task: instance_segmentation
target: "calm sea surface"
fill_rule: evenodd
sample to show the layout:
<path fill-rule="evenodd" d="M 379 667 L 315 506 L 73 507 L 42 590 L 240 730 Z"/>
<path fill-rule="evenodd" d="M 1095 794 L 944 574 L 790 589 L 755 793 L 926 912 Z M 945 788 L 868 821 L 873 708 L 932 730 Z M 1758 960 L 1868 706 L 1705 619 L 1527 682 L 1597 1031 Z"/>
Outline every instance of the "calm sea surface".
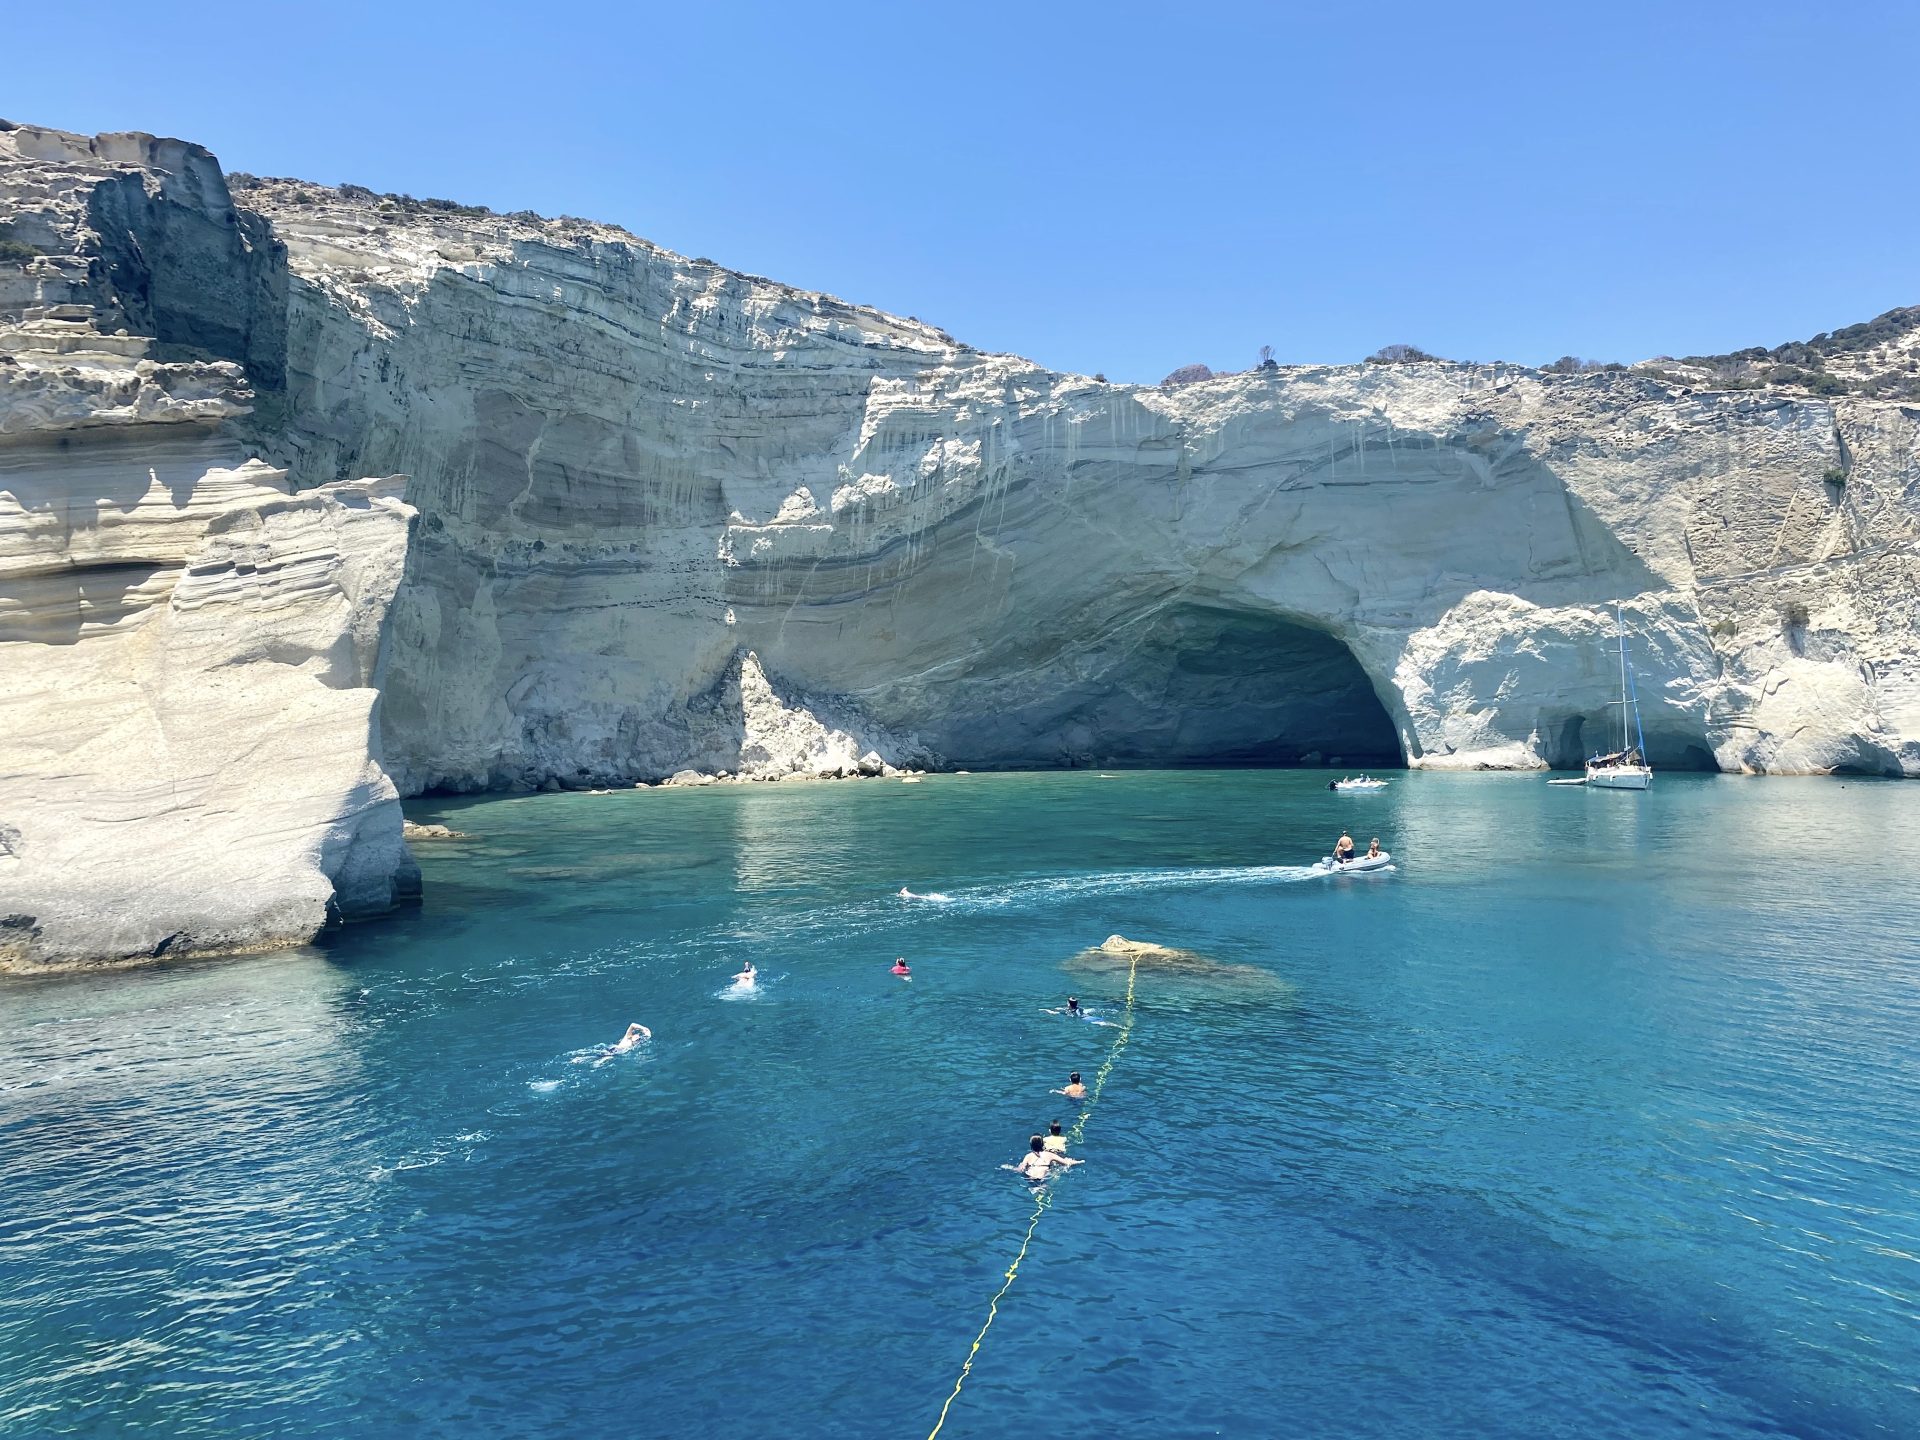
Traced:
<path fill-rule="evenodd" d="M 312 952 L 0 987 L 0 1435 L 927 1436 L 1034 1216 L 1033 1193 L 1003 1168 L 1046 1121 L 1081 1113 L 1049 1089 L 1114 1057 L 1104 1089 L 941 1433 L 956 1440 L 1042 1426 L 1052 1436 L 1917 1436 L 1920 1416 L 1920 785 L 1663 776 L 1647 796 L 1550 787 L 1533 777 L 1397 775 L 1384 795 L 1336 797 L 1313 772 L 999 775 L 420 803 L 474 841 L 425 847 L 426 908 Z M 1069 963 L 1113 932 L 1193 950 L 1215 964 L 1140 969 L 1126 1043 L 1125 970 Z M 1395 853 L 1394 873 L 1329 879 L 1305 872 L 1343 826 Z M 631 1019 L 653 1027 L 650 1047 L 594 1064 Z M 1111 1026 L 1047 1015 L 1071 990 Z M 728 987 L 747 957 L 764 977 L 750 997 Z"/>

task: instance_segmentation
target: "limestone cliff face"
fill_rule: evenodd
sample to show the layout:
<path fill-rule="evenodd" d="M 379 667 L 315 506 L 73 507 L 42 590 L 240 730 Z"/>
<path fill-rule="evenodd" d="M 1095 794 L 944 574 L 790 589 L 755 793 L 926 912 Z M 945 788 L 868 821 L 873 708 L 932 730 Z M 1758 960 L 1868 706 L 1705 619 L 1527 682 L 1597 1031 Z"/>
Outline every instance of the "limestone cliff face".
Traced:
<path fill-rule="evenodd" d="M 0 261 L 0 970 L 287 945 L 311 937 L 331 918 L 377 913 L 418 885 L 402 839 L 397 791 L 378 763 L 374 721 L 386 616 L 403 572 L 411 515 L 394 482 L 341 481 L 295 495 L 284 473 L 250 458 L 231 427 L 255 402 L 250 373 L 271 377 L 276 261 L 262 221 L 233 213 L 218 168 L 202 150 L 143 137 L 81 138 L 21 129 L 0 132 L 0 223 L 32 256 Z"/>
<path fill-rule="evenodd" d="M 891 761 L 969 766 L 1313 757 L 1447 767 L 1563 765 L 1604 744 L 1617 721 L 1613 604 L 1621 601 L 1656 764 L 1920 775 L 1920 409 L 1900 402 L 1679 384 L 1672 369 L 1584 376 L 1448 364 L 1283 369 L 1166 388 L 1110 385 L 967 348 L 934 328 L 673 255 L 615 229 L 274 181 L 226 181 L 204 150 L 142 136 L 76 137 L 19 127 L 0 132 L 0 234 L 34 257 L 0 261 L 0 553 L 10 557 L 8 679 L 49 707 L 71 662 L 142 676 L 192 660 L 218 729 L 286 711 L 275 676 L 325 705 L 300 722 L 334 776 L 286 832 L 308 837 L 387 805 L 386 772 L 404 791 L 656 778 L 686 767 L 764 775 L 838 766 L 871 745 Z M 231 550 L 236 525 L 266 549 L 231 566 L 229 652 L 194 648 L 180 586 Z M 142 753 L 111 720 L 88 768 L 60 780 L 75 803 Z M 34 710 L 44 756 L 12 774 L 42 794 L 59 768 L 53 723 Z M 407 510 L 360 481 L 402 474 L 419 521 L 398 577 Z M 295 761 L 236 742 L 219 775 Z M 164 814 L 172 801 L 133 786 L 126 813 Z M 265 813 L 254 794 L 198 811 Z M 291 476 L 286 495 L 250 456 Z"/>
<path fill-rule="evenodd" d="M 737 654 L 751 650 L 770 677 L 963 766 L 1336 755 L 1451 767 L 1564 765 L 1602 744 L 1617 722 L 1612 602 L 1623 601 L 1655 762 L 1774 772 L 1920 773 L 1920 636 L 1915 605 L 1920 408 L 1781 392 L 1691 390 L 1639 373 L 1578 376 L 1445 364 L 1276 370 L 1175 388 L 1113 386 L 968 349 L 932 328 L 675 256 L 604 226 L 463 213 L 286 182 L 256 182 L 240 196 L 288 250 L 286 406 L 266 444 L 307 484 L 367 471 L 408 473 L 424 523 L 396 620 L 396 664 L 383 715 L 389 758 L 407 788 L 626 778 L 725 762 L 730 725 L 715 704 Z"/>

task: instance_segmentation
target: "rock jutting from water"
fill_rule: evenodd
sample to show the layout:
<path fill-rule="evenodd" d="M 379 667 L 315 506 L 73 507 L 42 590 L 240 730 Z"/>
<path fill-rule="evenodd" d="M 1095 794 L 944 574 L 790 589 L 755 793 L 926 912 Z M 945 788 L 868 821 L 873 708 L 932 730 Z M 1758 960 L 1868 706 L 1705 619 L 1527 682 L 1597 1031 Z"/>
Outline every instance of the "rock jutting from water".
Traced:
<path fill-rule="evenodd" d="M 1254 965 L 1219 961 L 1193 951 L 1144 941 L 1136 941 L 1115 933 L 1098 945 L 1081 951 L 1065 962 L 1066 968 L 1119 978 L 1137 974 L 1150 974 L 1162 979 L 1238 985 L 1271 986 L 1280 983 L 1272 973 Z"/>
<path fill-rule="evenodd" d="M 690 772 L 753 780 L 926 768 L 1219 760 L 1523 768 L 1573 763 L 1617 725 L 1612 602 L 1622 601 L 1654 763 L 1751 772 L 1920 774 L 1920 406 L 1740 377 L 1735 390 L 1674 364 L 1587 375 L 1446 362 L 1268 369 L 1163 387 L 1114 385 L 971 349 L 933 327 L 674 255 L 611 227 L 224 174 L 206 150 L 176 141 L 3 126 L 0 130 L 0 676 L 7 731 L 0 778 L 0 953 L 16 965 L 281 943 L 408 893 L 396 791 L 624 787 Z M 1919 313 L 1846 347 L 1837 331 L 1822 363 L 1892 372 L 1920 356 Z"/>

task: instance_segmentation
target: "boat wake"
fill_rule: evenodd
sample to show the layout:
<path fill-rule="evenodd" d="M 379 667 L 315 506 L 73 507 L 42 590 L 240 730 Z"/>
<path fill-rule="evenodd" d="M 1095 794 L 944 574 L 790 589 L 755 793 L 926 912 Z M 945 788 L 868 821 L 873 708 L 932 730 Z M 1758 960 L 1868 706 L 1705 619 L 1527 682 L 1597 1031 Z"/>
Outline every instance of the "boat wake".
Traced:
<path fill-rule="evenodd" d="M 1314 878 L 1320 872 L 1313 866 L 1282 865 L 1278 866 L 1216 867 L 1098 872 L 1082 875 L 1033 878 L 961 889 L 941 898 L 943 903 L 957 907 L 963 913 L 1009 909 L 1034 908 L 1083 898 L 1148 891 L 1209 888 L 1221 886 L 1290 883 Z"/>
<path fill-rule="evenodd" d="M 1070 875 L 1038 876 L 943 891 L 912 892 L 911 888 L 830 905 L 772 911 L 738 918 L 714 928 L 692 931 L 664 943 L 669 948 L 703 953 L 743 945 L 761 946 L 766 953 L 816 934 L 831 934 L 844 939 L 900 932 L 904 899 L 914 907 L 936 907 L 940 916 L 1038 911 L 1100 897 L 1238 886 L 1284 885 L 1324 878 L 1327 872 L 1313 865 L 1269 865 L 1117 870 Z M 560 976 L 626 969 L 644 948 L 618 945 L 589 954 L 542 963 L 539 974 L 546 983 Z M 729 985 L 716 996 L 728 1000 L 753 998 L 735 994 Z"/>

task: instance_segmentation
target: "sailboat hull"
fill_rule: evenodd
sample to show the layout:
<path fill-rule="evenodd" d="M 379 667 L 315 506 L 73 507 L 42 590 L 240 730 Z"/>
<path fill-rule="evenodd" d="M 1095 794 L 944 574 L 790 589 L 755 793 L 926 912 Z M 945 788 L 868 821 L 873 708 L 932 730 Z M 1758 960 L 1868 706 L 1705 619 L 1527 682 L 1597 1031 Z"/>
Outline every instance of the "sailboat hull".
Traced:
<path fill-rule="evenodd" d="M 1644 791 L 1650 788 L 1652 777 L 1650 768 L 1643 766 L 1607 766 L 1587 768 L 1586 779 L 1589 786 L 1608 789 Z"/>

